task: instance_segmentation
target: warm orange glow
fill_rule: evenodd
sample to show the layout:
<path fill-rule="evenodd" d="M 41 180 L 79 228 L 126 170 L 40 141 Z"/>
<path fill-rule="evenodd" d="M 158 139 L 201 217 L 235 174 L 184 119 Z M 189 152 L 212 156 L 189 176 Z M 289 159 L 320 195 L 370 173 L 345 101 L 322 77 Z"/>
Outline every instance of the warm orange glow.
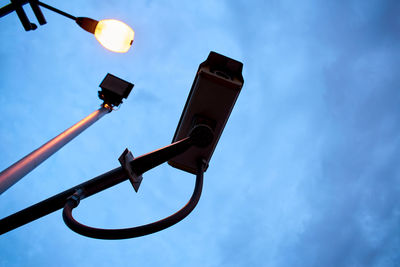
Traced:
<path fill-rule="evenodd" d="M 128 51 L 132 44 L 134 37 L 134 31 L 126 24 L 120 21 L 112 19 L 107 19 L 99 21 L 96 27 L 94 35 L 103 47 L 114 52 L 124 53 Z"/>

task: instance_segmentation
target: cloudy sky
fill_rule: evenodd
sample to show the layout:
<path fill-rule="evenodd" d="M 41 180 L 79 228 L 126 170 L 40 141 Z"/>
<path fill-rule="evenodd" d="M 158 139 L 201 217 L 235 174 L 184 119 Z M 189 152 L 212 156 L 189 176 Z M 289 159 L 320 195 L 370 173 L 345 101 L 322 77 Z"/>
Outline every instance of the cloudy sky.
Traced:
<path fill-rule="evenodd" d="M 119 241 L 96 240 L 78 235 L 65 226 L 59 211 L 0 236 L 0 266 L 333 266 L 400 266 L 400 74 L 400 1 L 390 1 L 274 1 L 174 1 L 102 1 L 98 0 L 76 1 L 49 0 L 49 4 L 77 16 L 86 16 L 96 19 L 117 18 L 132 26 L 135 31 L 134 47 L 126 54 L 115 54 L 102 48 L 93 37 L 76 26 L 73 21 L 43 9 L 48 23 L 35 31 L 25 32 L 15 13 L 0 19 L 0 113 L 0 168 L 4 169 L 98 108 L 101 102 L 97 97 L 98 86 L 106 74 L 110 73 L 135 84 L 134 90 L 118 111 L 108 114 L 15 185 L 0 196 L 0 217 L 4 217 L 118 166 L 118 157 L 127 146 L 136 157 L 170 143 L 199 64 L 206 59 L 211 50 L 243 62 L 244 86 L 205 175 L 204 191 L 197 208 L 182 222 L 161 232 L 144 237 Z M 127 181 L 83 201 L 74 213 L 77 219 L 92 226 L 108 228 L 129 227 L 151 222 L 170 215 L 186 203 L 192 192 L 195 177 L 165 164 L 146 173 L 138 194 Z M 32 22 L 37 22 L 28 5 L 24 7 Z"/>

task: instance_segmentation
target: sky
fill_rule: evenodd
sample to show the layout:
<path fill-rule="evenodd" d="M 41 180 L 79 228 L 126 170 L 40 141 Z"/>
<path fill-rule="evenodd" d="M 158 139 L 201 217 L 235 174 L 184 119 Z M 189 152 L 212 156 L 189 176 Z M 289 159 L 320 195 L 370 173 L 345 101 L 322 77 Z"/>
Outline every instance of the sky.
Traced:
<path fill-rule="evenodd" d="M 400 2 L 394 0 L 306 1 L 213 1 L 209 0 L 193 1 L 106 1 L 102 0 L 70 1 L 53 0 L 46 3 L 77 16 L 85 16 L 97 19 L 115 18 L 126 22 L 136 31 L 132 49 L 126 54 L 111 53 L 99 45 L 93 36 L 77 27 L 73 21 L 44 9 L 47 24 L 26 33 L 14 12 L 0 19 L 0 152 L 0 169 L 4 169 L 97 109 L 101 103 L 97 96 L 98 86 L 108 72 L 136 85 L 119 110 L 105 116 L 0 196 L 0 214 L 2 218 L 119 166 L 118 157 L 128 147 L 136 157 L 170 144 L 199 64 L 213 51 L 243 62 L 244 85 L 205 174 L 203 193 L 198 205 L 186 219 L 165 230 L 145 237 L 113 241 L 92 239 L 77 234 L 65 227 L 60 210 L 0 236 L 0 266 L 339 266 L 400 266 L 400 90 Z M 189 200 L 194 184 L 194 176 L 164 164 L 144 174 L 138 194 L 127 181 L 82 201 L 73 214 L 79 221 L 95 227 L 112 228 L 130 227 L 152 222 L 172 214 Z M 24 8 L 32 22 L 37 22 L 29 6 Z"/>

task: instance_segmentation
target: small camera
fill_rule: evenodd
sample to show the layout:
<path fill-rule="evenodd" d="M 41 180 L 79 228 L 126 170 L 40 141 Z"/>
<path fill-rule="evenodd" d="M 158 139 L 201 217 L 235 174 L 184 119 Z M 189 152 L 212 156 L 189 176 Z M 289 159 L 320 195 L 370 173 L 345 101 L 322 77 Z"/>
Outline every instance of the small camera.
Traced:
<path fill-rule="evenodd" d="M 110 107 L 119 106 L 122 102 L 123 97 L 126 99 L 130 93 L 134 85 L 115 76 L 109 73 L 108 73 L 99 86 L 100 86 L 102 90 L 98 92 L 99 98 L 105 102 L 103 103 L 112 106 Z"/>

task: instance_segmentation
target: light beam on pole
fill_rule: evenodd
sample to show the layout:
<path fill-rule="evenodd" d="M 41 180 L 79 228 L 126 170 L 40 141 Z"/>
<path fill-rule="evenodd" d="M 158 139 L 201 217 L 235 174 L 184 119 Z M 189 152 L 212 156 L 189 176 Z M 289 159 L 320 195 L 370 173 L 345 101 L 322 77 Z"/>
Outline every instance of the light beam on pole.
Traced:
<path fill-rule="evenodd" d="M 56 152 L 66 144 L 73 139 L 90 126 L 106 114 L 112 111 L 106 107 L 102 107 L 95 111 L 74 125 L 57 136 L 12 165 L 0 173 L 0 194 L 1 194 L 13 185 Z"/>

